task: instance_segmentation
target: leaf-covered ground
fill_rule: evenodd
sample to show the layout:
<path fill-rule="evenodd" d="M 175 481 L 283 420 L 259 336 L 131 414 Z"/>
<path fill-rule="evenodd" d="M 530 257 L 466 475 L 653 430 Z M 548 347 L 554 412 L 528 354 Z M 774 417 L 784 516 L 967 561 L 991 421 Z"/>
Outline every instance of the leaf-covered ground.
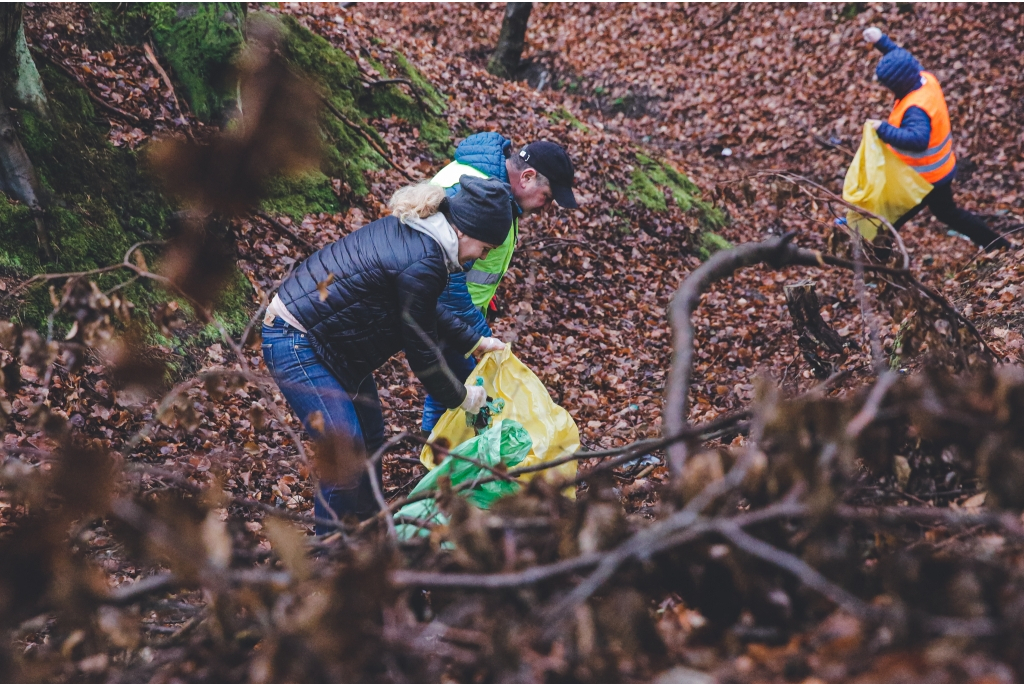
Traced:
<path fill-rule="evenodd" d="M 1020 228 L 1018 193 L 1023 170 L 1021 137 L 1019 63 L 1024 17 L 1016 6 L 935 6 L 870 8 L 848 19 L 840 6 L 624 5 L 538 5 L 531 16 L 524 73 L 540 91 L 526 82 L 511 84 L 491 78 L 482 69 L 500 26 L 499 5 L 378 5 L 350 9 L 344 23 L 319 20 L 326 30 L 371 31 L 406 51 L 449 97 L 453 131 L 499 130 L 519 144 L 546 137 L 568 145 L 584 192 L 580 211 L 552 211 L 526 223 L 526 247 L 513 266 L 514 285 L 504 287 L 501 298 L 516 319 L 517 349 L 575 416 L 589 439 L 606 445 L 656 430 L 670 335 L 663 307 L 681 279 L 698 261 L 686 240 L 700 219 L 630 214 L 645 207 L 625 190 L 640 164 L 622 150 L 637 149 L 669 161 L 728 212 L 729 226 L 714 229 L 735 244 L 797 229 L 799 244 L 823 249 L 843 208 L 802 198 L 799 190 L 754 174 L 779 168 L 813 179 L 839 195 L 850 154 L 857 146 L 864 119 L 886 115 L 890 97 L 872 78 L 877 55 L 859 36 L 864 27 L 877 24 L 910 48 L 939 76 L 950 104 L 960 162 L 957 189 L 963 205 L 983 215 L 1003 231 Z M 695 418 L 712 418 L 749 400 L 753 374 L 766 371 L 785 384 L 808 386 L 809 368 L 800 359 L 781 287 L 802 277 L 820 278 L 819 292 L 835 329 L 868 351 L 851 279 L 791 273 L 758 273 L 752 269 L 709 293 L 701 322 Z M 926 214 L 903 229 L 913 269 L 972 316 L 995 348 L 1009 359 L 1022 359 L 1018 296 L 1020 254 L 980 255 L 968 241 L 946 235 L 946 229 Z M 882 323 L 890 352 L 901 320 Z"/>
<path fill-rule="evenodd" d="M 880 25 L 938 75 L 950 105 L 961 172 L 957 186 L 962 203 L 1007 232 L 1021 227 L 1023 11 L 1016 5 L 871 5 L 857 14 L 845 5 L 536 5 L 530 20 L 523 82 L 491 77 L 483 67 L 500 27 L 502 4 L 351 5 L 286 3 L 280 8 L 355 58 L 366 74 L 404 54 L 447 99 L 446 120 L 457 141 L 478 130 L 500 130 L 518 146 L 539 138 L 563 143 L 574 159 L 581 208 L 526 219 L 520 249 L 498 297 L 503 314 L 494 327 L 577 420 L 586 447 L 613 447 L 660 434 L 663 392 L 672 354 L 667 302 L 684 278 L 714 249 L 796 230 L 796 244 L 823 251 L 836 245 L 832 221 L 845 210 L 816 189 L 766 173 L 786 169 L 838 193 L 864 119 L 887 114 L 889 97 L 871 77 L 877 56 L 859 37 L 865 25 Z M 200 370 L 160 404 L 113 389 L 102 365 L 88 364 L 78 373 L 39 377 L 23 365 L 3 445 L 30 458 L 55 446 L 35 422 L 34 408 L 43 405 L 110 449 L 131 453 L 141 481 L 152 491 L 213 486 L 226 493 L 215 510 L 245 524 L 230 527 L 229 552 L 265 561 L 274 547 L 263 524 L 267 505 L 302 514 L 313 507 L 310 475 L 288 433 L 300 427 L 274 391 L 201 374 L 226 366 L 248 374 L 262 370 L 258 347 L 247 348 L 241 365 L 219 344 L 191 363 Z M 968 339 L 967 355 L 954 355 L 955 335 L 919 303 L 880 278 L 859 289 L 853 277 L 835 270 L 750 268 L 711 288 L 699 309 L 690 420 L 697 424 L 749 406 L 760 374 L 795 396 L 820 382 L 797 345 L 782 286 L 812 278 L 827 322 L 850 343 L 843 355 L 826 355 L 837 377 L 835 396 L 848 396 L 868 382 L 871 353 L 860 300 L 866 296 L 888 364 L 911 371 L 935 365 L 961 370 L 977 363 L 981 348 Z M 709 618 L 668 592 L 654 611 L 668 655 L 657 667 L 619 654 L 626 666 L 574 675 L 615 672 L 646 680 L 676 665 L 665 677 L 752 680 L 1013 680 L 1019 671 L 979 650 L 965 657 L 954 637 L 908 653 L 875 651 L 871 663 L 849 663 L 868 633 L 861 622 L 839 611 L 813 629 L 760 639 L 749 613 L 718 643 L 700 633 Z M 109 111 L 112 145 L 136 147 L 165 132 L 202 129 L 170 93 L 151 59 L 135 47 L 95 55 L 83 46 L 81 17 L 65 7 L 30 13 L 30 39 L 118 111 Z M 915 274 L 972 318 L 991 347 L 1008 363 L 1024 362 L 1021 251 L 983 255 L 930 218 L 920 217 L 902 230 Z M 127 666 L 63 634 L 68 678 L 145 675 L 157 680 L 260 676 L 259 665 L 239 671 L 213 671 L 183 645 L 194 628 L 198 594 L 160 605 L 141 624 L 153 636 L 168 636 L 155 661 Z M 919 463 L 909 454 L 915 472 L 865 480 L 863 503 L 979 508 L 979 482 L 953 461 Z M 268 292 L 309 249 L 260 221 L 234 224 L 242 270 L 259 295 Z M 386 199 L 407 180 L 395 169 L 367 172 L 369 192 L 341 214 L 278 219 L 284 227 L 317 247 L 385 214 Z M 402 361 L 396 359 L 377 375 L 390 435 L 417 428 L 423 391 Z M 372 121 L 398 168 L 424 179 L 442 166 L 411 123 L 394 117 Z M 107 528 L 96 525 L 78 539 L 116 584 L 150 574 L 156 567 L 124 562 L 132 556 Z M 629 511 L 651 516 L 665 467 L 618 473 L 615 494 Z M 385 458 L 385 489 L 389 499 L 406 492 L 423 469 L 409 463 L 411 449 Z M 45 622 L 19 626 L 18 641 L 27 654 L 51 650 Z M 542 678 L 557 656 L 528 655 L 529 678 Z M 130 650 L 139 644 L 111 618 L 110 640 Z M 928 542 L 955 548 L 965 541 L 938 528 Z M 18 506 L 4 506 L 0 515 L 10 520 L 25 514 Z M 969 543 L 1002 547 L 991 535 Z M 161 318 L 172 325 L 177 314 L 163 310 Z"/>

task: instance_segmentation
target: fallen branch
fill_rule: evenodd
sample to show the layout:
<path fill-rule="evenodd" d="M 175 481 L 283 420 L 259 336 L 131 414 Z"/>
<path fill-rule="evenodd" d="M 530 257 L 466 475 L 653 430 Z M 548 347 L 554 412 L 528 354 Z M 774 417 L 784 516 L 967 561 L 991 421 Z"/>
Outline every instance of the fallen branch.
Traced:
<path fill-rule="evenodd" d="M 910 258 L 899 232 L 886 218 L 850 203 L 818 183 L 801 175 L 777 171 L 766 171 L 754 175 L 759 176 L 774 176 L 798 185 L 802 184 L 808 185 L 825 194 L 831 200 L 838 203 L 859 214 L 877 221 L 891 233 L 899 248 L 903 261 L 902 269 L 907 270 L 910 266 Z M 859 238 L 859 234 L 855 237 Z"/>
<path fill-rule="evenodd" d="M 666 385 L 663 419 L 664 432 L 669 435 L 682 435 L 687 429 L 687 404 L 693 364 L 695 332 L 691 318 L 700 301 L 701 295 L 715 282 L 731 275 L 740 268 L 764 262 L 776 269 L 789 265 L 825 266 L 820 253 L 793 247 L 790 243 L 795 234 L 791 233 L 781 237 L 773 237 L 759 243 L 749 243 L 715 253 L 685 279 L 673 297 L 669 306 L 669 320 L 673 333 L 673 357 Z M 670 473 L 674 479 L 681 475 L 688 451 L 685 441 L 678 441 L 668 447 Z"/>
<path fill-rule="evenodd" d="M 118 108 L 104 100 L 93 92 L 83 78 L 74 70 L 56 58 L 52 57 L 43 50 L 32 46 L 32 51 L 73 80 L 84 89 L 88 97 L 102 109 L 109 113 L 126 120 L 136 125 L 140 125 L 144 122 L 137 116 Z"/>
<path fill-rule="evenodd" d="M 328 110 L 346 125 L 361 135 L 368 143 L 374 151 L 378 154 L 392 167 L 410 182 L 416 182 L 416 180 L 403 169 L 396 164 L 382 147 L 378 144 L 376 140 L 359 125 L 351 120 L 347 117 L 325 97 L 321 96 L 321 100 Z"/>
<path fill-rule="evenodd" d="M 674 295 L 669 306 L 669 320 L 673 333 L 673 357 L 665 391 L 663 422 L 665 434 L 680 435 L 687 429 L 687 408 L 693 365 L 695 331 L 692 320 L 692 314 L 700 302 L 701 295 L 714 283 L 733 274 L 738 269 L 763 262 L 774 269 L 792 266 L 823 267 L 827 265 L 840 267 L 855 271 L 860 268 L 866 271 L 890 274 L 904 278 L 967 327 L 993 359 L 1000 358 L 984 339 L 976 327 L 943 297 L 925 286 L 909 270 L 846 260 L 790 245 L 795 233 L 789 233 L 781 237 L 772 237 L 760 243 L 748 243 L 717 252 L 687 277 Z M 677 441 L 669 446 L 669 467 L 674 479 L 680 475 L 687 456 L 686 441 Z"/>
<path fill-rule="evenodd" d="M 170 78 L 159 62 L 150 43 L 146 42 L 144 46 L 145 57 L 158 73 L 167 88 L 169 94 L 179 114 L 185 113 L 178 99 Z"/>
<path fill-rule="evenodd" d="M 302 237 L 279 221 L 265 212 L 261 211 L 256 211 L 255 215 L 269 224 L 275 230 L 308 249 L 312 252 L 316 252 L 319 249 L 314 244 Z"/>
<path fill-rule="evenodd" d="M 411 80 L 403 78 L 387 78 L 389 79 L 369 80 L 362 81 L 363 85 L 368 88 L 390 85 L 406 85 L 420 106 L 428 112 L 436 116 L 442 116 L 446 113 L 442 110 L 439 111 L 429 105 L 426 100 L 420 93 L 417 87 Z"/>

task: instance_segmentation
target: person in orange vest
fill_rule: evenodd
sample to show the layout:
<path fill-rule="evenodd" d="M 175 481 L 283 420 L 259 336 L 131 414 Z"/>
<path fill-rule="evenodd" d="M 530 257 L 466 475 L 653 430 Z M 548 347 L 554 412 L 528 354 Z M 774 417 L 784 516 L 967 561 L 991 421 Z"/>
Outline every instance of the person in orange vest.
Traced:
<path fill-rule="evenodd" d="M 876 67 L 876 74 L 880 82 L 895 94 L 896 102 L 887 121 L 869 120 L 882 140 L 899 157 L 933 185 L 933 190 L 917 205 L 893 224 L 898 229 L 927 206 L 936 218 L 955 231 L 968 237 L 977 245 L 988 250 L 1013 247 L 1008 240 L 990 228 L 977 216 L 957 206 L 953 198 L 952 182 L 956 174 L 957 160 L 953 148 L 950 119 L 945 99 L 935 75 L 923 70 L 917 59 L 908 51 L 898 46 L 878 28 L 870 27 L 863 32 L 863 38 L 884 54 Z"/>

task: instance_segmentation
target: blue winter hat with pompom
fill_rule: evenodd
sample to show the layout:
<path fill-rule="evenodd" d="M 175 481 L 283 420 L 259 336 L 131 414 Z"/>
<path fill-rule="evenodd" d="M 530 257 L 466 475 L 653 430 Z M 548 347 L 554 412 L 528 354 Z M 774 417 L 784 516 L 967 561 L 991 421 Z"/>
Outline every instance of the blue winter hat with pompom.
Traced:
<path fill-rule="evenodd" d="M 880 82 L 892 91 L 898 98 L 902 98 L 917 87 L 920 83 L 922 68 L 917 59 L 909 52 L 902 48 L 896 48 L 881 57 L 876 68 L 876 74 Z"/>

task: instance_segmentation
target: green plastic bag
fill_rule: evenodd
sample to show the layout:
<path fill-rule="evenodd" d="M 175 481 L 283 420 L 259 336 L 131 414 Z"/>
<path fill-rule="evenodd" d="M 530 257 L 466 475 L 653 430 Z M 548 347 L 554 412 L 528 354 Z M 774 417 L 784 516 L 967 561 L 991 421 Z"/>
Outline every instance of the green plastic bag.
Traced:
<path fill-rule="evenodd" d="M 507 419 L 494 422 L 493 426 L 452 449 L 450 454 L 463 456 L 492 468 L 502 464 L 508 469 L 520 464 L 527 456 L 533 445 L 529 434 L 519 422 Z M 491 475 L 486 469 L 474 463 L 450 456 L 427 474 L 410 493 L 410 497 L 437 490 L 438 479 L 448 476 L 452 486 L 483 479 Z M 447 525 L 447 518 L 439 509 L 435 498 L 427 498 L 404 506 L 396 513 L 396 518 L 415 521 L 396 525 L 400 541 L 419 536 L 430 536 L 426 524 Z M 498 480 L 475 485 L 458 493 L 471 504 L 481 509 L 489 509 L 494 502 L 501 498 L 518 492 L 521 486 L 515 482 Z"/>
<path fill-rule="evenodd" d="M 846 174 L 843 189 L 843 200 L 883 217 L 892 223 L 918 204 L 934 187 L 899 158 L 880 139 L 870 123 L 865 123 L 860 146 Z M 879 221 L 850 210 L 847 215 L 847 224 L 860 232 L 867 241 L 874 241 L 880 227 Z"/>

